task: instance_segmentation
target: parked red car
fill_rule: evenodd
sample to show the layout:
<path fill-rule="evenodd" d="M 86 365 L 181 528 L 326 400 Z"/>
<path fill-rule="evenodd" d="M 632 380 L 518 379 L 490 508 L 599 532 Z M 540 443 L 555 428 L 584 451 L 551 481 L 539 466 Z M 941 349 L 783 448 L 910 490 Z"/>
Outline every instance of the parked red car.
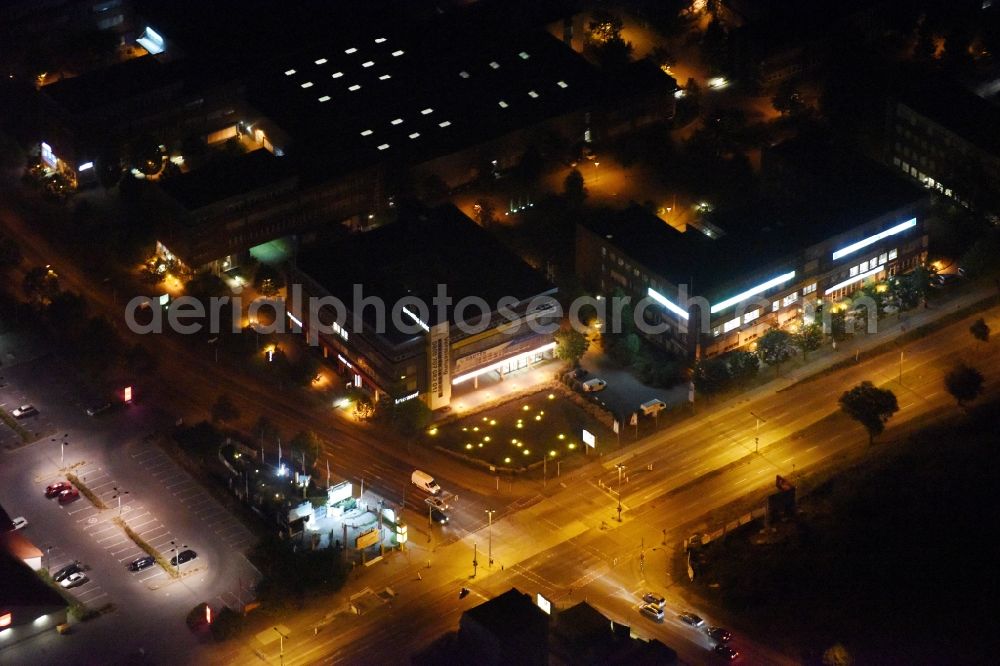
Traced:
<path fill-rule="evenodd" d="M 67 481 L 60 481 L 46 487 L 45 494 L 46 498 L 52 498 L 57 496 L 65 490 L 72 488 L 72 485 Z"/>
<path fill-rule="evenodd" d="M 69 487 L 61 492 L 59 495 L 58 500 L 59 504 L 64 504 L 72 502 L 79 498 L 79 490 L 73 487 Z"/>

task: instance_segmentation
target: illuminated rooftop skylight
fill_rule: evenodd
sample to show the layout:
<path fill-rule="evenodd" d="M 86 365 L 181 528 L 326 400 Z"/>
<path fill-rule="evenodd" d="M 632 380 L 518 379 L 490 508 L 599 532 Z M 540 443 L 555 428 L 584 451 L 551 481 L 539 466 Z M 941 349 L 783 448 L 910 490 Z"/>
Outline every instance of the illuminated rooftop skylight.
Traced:
<path fill-rule="evenodd" d="M 325 95 L 318 98 L 318 101 L 322 103 L 328 101 L 332 98 L 328 95 Z"/>
<path fill-rule="evenodd" d="M 446 120 L 447 121 L 443 121 L 438 124 L 440 128 L 445 128 L 451 125 L 451 122 Z"/>
<path fill-rule="evenodd" d="M 316 66 L 317 65 L 322 65 L 326 63 L 327 61 L 327 59 L 325 58 L 321 58 L 315 61 Z"/>
<path fill-rule="evenodd" d="M 426 108 L 421 111 L 422 116 L 423 115 L 427 115 L 432 113 L 433 112 L 433 108 Z"/>
<path fill-rule="evenodd" d="M 398 57 L 404 54 L 404 50 L 399 50 L 392 52 L 391 56 L 395 57 Z"/>
<path fill-rule="evenodd" d="M 508 108 L 509 105 L 503 100 L 500 100 L 499 103 L 498 103 L 501 108 Z"/>
<path fill-rule="evenodd" d="M 289 69 L 284 72 L 286 76 L 290 76 L 295 74 L 297 70 L 293 69 Z"/>
<path fill-rule="evenodd" d="M 353 84 L 347 89 L 350 91 L 356 91 L 360 89 L 362 87 L 358 84 Z"/>
<path fill-rule="evenodd" d="M 304 89 L 312 87 L 314 84 L 310 81 L 308 81 L 301 84 L 301 87 Z"/>
<path fill-rule="evenodd" d="M 346 55 L 347 54 L 352 54 L 356 52 L 357 50 L 357 48 L 352 47 L 345 50 Z"/>
<path fill-rule="evenodd" d="M 391 121 L 392 126 L 393 125 L 398 125 L 403 123 L 403 119 L 401 118 L 397 118 Z"/>
<path fill-rule="evenodd" d="M 378 150 L 380 150 L 380 151 L 388 149 L 390 146 L 390 145 L 386 143 L 387 144 L 381 144 L 378 146 Z"/>
<path fill-rule="evenodd" d="M 368 136 L 372 134 L 373 134 L 373 130 L 369 129 L 366 129 L 360 133 L 362 137 L 363 136 Z"/>

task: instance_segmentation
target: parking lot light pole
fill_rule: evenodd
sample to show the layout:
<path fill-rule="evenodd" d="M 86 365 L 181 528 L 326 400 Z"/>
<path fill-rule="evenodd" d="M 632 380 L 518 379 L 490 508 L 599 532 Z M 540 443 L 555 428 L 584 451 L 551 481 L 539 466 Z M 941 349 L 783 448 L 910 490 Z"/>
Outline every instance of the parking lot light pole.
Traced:
<path fill-rule="evenodd" d="M 180 566 L 181 562 L 180 562 L 178 553 L 178 549 L 187 548 L 187 545 L 178 546 L 176 541 L 172 540 L 170 543 L 174 553 L 174 557 L 176 564 L 176 570 L 179 576 Z"/>
<path fill-rule="evenodd" d="M 288 637 L 284 634 L 276 626 L 272 629 L 277 632 L 279 636 L 279 656 L 280 664 L 284 665 L 283 664 L 283 641 Z"/>
<path fill-rule="evenodd" d="M 622 473 L 625 468 L 625 464 L 619 463 L 615 466 L 618 471 L 618 493 L 617 518 L 618 522 L 622 522 L 621 513 L 622 513 L 621 494 L 621 483 Z"/>
<path fill-rule="evenodd" d="M 485 510 L 488 515 L 489 521 L 489 534 L 488 557 L 489 565 L 491 568 L 493 563 L 492 550 L 492 516 L 495 510 Z"/>
<path fill-rule="evenodd" d="M 122 495 L 129 494 L 129 491 L 120 490 L 117 486 L 113 486 L 114 493 L 115 493 L 114 497 L 118 500 L 118 512 L 120 518 L 122 509 L 121 499 Z"/>

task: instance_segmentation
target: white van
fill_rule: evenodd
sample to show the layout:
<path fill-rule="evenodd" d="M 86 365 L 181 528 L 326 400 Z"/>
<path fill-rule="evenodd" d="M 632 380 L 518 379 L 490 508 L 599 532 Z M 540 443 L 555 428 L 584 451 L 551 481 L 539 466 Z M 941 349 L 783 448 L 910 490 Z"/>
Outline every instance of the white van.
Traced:
<path fill-rule="evenodd" d="M 654 415 L 666 408 L 665 402 L 659 399 L 653 399 L 641 404 L 640 408 L 644 415 Z"/>
<path fill-rule="evenodd" d="M 410 477 L 413 484 L 426 491 L 436 495 L 442 490 L 433 477 L 426 473 L 420 470 L 415 470 Z"/>

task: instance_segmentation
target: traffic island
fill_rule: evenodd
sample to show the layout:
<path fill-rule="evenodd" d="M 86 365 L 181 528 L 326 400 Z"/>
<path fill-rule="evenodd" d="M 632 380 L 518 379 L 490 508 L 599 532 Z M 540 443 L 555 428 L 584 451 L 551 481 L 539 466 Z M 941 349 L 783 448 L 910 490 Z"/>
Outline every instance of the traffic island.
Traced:
<path fill-rule="evenodd" d="M 175 568 L 166 559 L 161 553 L 147 542 L 137 533 L 128 526 L 124 519 L 115 516 L 112 520 L 115 524 L 122 528 L 125 533 L 136 545 L 150 556 L 152 556 L 160 567 L 172 578 L 176 578 L 180 577 Z"/>
<path fill-rule="evenodd" d="M 82 482 L 75 474 L 67 473 L 67 480 L 80 491 L 83 495 L 87 497 L 98 510 L 104 510 L 108 508 L 101 499 Z"/>

